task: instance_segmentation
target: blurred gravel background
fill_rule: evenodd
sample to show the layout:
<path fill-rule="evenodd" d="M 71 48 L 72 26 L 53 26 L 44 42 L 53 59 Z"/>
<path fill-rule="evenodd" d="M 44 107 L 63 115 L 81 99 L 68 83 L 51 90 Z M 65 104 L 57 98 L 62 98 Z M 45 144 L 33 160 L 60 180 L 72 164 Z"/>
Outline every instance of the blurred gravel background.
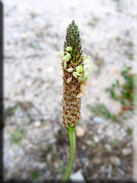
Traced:
<path fill-rule="evenodd" d="M 58 1 L 52 0 L 48 1 L 36 0 L 4 0 L 4 47 L 4 95 L 5 117 L 4 142 L 4 173 L 5 181 L 12 178 L 19 179 L 41 179 L 60 179 L 64 173 L 68 161 L 69 151 L 69 141 L 67 132 L 65 133 L 61 123 L 62 76 L 61 61 L 56 54 L 62 48 L 65 37 L 68 24 L 74 19 L 79 28 L 82 42 L 82 46 L 84 53 L 91 56 L 92 63 L 97 66 L 89 80 L 91 85 L 86 87 L 87 94 L 83 96 L 81 113 L 83 118 L 77 129 L 78 147 L 74 166 L 73 173 L 82 169 L 83 176 L 88 180 L 100 179 L 132 179 L 133 173 L 132 156 L 133 152 L 132 143 L 132 135 L 127 134 L 126 129 L 131 128 L 132 130 L 133 121 L 131 112 L 128 113 L 129 118 L 118 123 L 102 119 L 98 122 L 97 118 L 91 121 L 91 113 L 86 106 L 98 103 L 102 103 L 106 105 L 112 113 L 117 114 L 121 107 L 121 104 L 112 100 L 104 90 L 112 84 L 117 79 L 123 81 L 121 77 L 120 72 L 124 64 L 133 67 L 134 72 L 136 51 L 135 46 L 137 45 L 136 38 L 137 27 L 136 24 L 137 19 L 136 2 L 131 0 L 100 0 L 96 1 L 92 0 Z M 100 151 L 105 147 L 104 156 L 100 155 L 94 151 L 94 146 Z"/>

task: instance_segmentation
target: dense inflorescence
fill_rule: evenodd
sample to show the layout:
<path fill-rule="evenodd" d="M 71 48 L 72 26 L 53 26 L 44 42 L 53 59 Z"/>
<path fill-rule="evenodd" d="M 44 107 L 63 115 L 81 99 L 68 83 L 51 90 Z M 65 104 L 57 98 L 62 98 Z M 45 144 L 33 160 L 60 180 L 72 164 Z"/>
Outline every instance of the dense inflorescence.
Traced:
<path fill-rule="evenodd" d="M 86 60 L 90 57 L 85 55 L 83 57 L 82 52 L 81 40 L 79 34 L 78 27 L 73 20 L 72 23 L 68 26 L 67 31 L 66 38 L 64 44 L 64 50 L 57 53 L 60 58 L 62 58 L 63 78 L 63 96 L 62 100 L 63 110 L 62 114 L 63 126 L 69 131 L 74 130 L 74 129 L 78 124 L 81 117 L 81 111 L 80 113 L 81 105 L 81 96 L 86 93 L 85 92 L 84 85 L 86 85 L 86 81 L 91 73 L 91 69 L 89 73 L 87 70 L 92 66 L 86 65 L 88 66 L 84 66 L 84 61 L 89 64 L 89 60 Z"/>
<path fill-rule="evenodd" d="M 66 49 L 67 47 L 71 47 L 72 49 L 72 51 L 70 51 L 71 55 L 71 59 L 67 62 L 67 65 L 65 69 L 63 68 L 63 97 L 62 101 L 63 107 L 63 111 L 62 115 L 63 123 L 64 127 L 68 129 L 68 130 L 77 126 L 79 122 L 81 114 L 80 112 L 81 106 L 81 98 L 77 98 L 76 96 L 80 93 L 81 93 L 80 87 L 80 83 L 78 83 L 78 81 L 72 74 L 72 72 L 68 72 L 67 69 L 72 68 L 76 73 L 76 68 L 77 64 L 82 62 L 82 61 L 81 40 L 80 40 L 78 28 L 74 21 L 69 26 L 67 29 L 66 41 L 64 43 L 64 54 L 67 50 Z M 62 63 L 62 67 L 63 65 L 64 67 L 64 63 Z"/>

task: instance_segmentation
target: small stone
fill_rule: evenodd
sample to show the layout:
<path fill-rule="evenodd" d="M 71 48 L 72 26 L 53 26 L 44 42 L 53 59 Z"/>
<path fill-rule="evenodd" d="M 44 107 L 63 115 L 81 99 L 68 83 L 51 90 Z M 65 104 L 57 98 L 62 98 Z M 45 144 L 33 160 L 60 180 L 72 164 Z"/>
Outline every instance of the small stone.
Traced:
<path fill-rule="evenodd" d="M 110 144 L 105 144 L 104 146 L 107 151 L 110 152 L 112 151 L 112 148 Z"/>
<path fill-rule="evenodd" d="M 94 140 L 97 144 L 99 141 L 99 137 L 98 136 L 94 136 Z"/>
<path fill-rule="evenodd" d="M 22 34 L 21 37 L 24 39 L 27 37 L 26 34 Z"/>
<path fill-rule="evenodd" d="M 34 127 L 38 127 L 41 126 L 41 122 L 40 121 L 36 121 L 34 124 Z"/>
<path fill-rule="evenodd" d="M 14 112 L 15 116 L 19 116 L 20 115 L 20 111 L 17 110 Z"/>
<path fill-rule="evenodd" d="M 89 145 L 91 145 L 93 142 L 94 144 L 94 142 L 90 140 L 86 140 L 86 144 Z"/>
<path fill-rule="evenodd" d="M 83 128 L 78 126 L 76 129 L 76 136 L 79 137 L 83 137 L 85 133 L 84 129 Z"/>
<path fill-rule="evenodd" d="M 13 157 L 15 153 L 14 152 L 13 150 L 9 150 L 8 153 L 9 157 Z"/>
<path fill-rule="evenodd" d="M 53 67 L 49 67 L 45 70 L 48 72 L 53 72 Z"/>
<path fill-rule="evenodd" d="M 121 161 L 119 157 L 115 156 L 111 156 L 109 159 L 111 163 L 115 166 L 120 166 L 121 165 Z"/>
<path fill-rule="evenodd" d="M 97 179 L 98 175 L 96 172 L 95 174 L 93 174 L 92 178 L 95 179 Z"/>
<path fill-rule="evenodd" d="M 44 178 L 46 179 L 50 176 L 51 172 L 50 171 L 46 171 L 44 174 Z"/>
<path fill-rule="evenodd" d="M 59 126 L 55 126 L 53 129 L 53 131 L 56 135 L 59 130 L 61 128 Z"/>
<path fill-rule="evenodd" d="M 104 121 L 103 118 L 102 118 L 98 116 L 97 116 L 93 118 L 93 122 L 99 124 L 103 122 Z"/>
<path fill-rule="evenodd" d="M 101 164 L 101 159 L 97 158 L 94 158 L 93 161 L 93 163 L 97 165 Z"/>
<path fill-rule="evenodd" d="M 47 114 L 46 116 L 45 114 L 43 117 L 44 120 L 47 120 L 48 118 Z"/>
<path fill-rule="evenodd" d="M 26 109 L 30 106 L 29 102 L 25 101 L 27 102 L 23 102 L 22 104 L 25 109 Z"/>
<path fill-rule="evenodd" d="M 107 168 L 106 165 L 102 165 L 101 167 L 100 165 L 100 172 L 105 172 Z"/>
<path fill-rule="evenodd" d="M 112 164 L 109 164 L 108 169 L 108 173 L 107 178 L 110 179 L 111 179 L 112 173 Z"/>
<path fill-rule="evenodd" d="M 36 121 L 34 124 L 35 127 L 39 127 L 41 124 L 41 122 L 40 121 Z"/>
<path fill-rule="evenodd" d="M 42 170 L 45 168 L 46 164 L 44 163 L 39 163 L 39 169 Z"/>
<path fill-rule="evenodd" d="M 123 148 L 122 150 L 122 154 L 126 156 L 131 154 L 132 152 L 133 151 L 129 148 Z"/>
<path fill-rule="evenodd" d="M 51 145 L 51 144 L 55 144 L 57 140 L 55 139 L 57 138 L 53 138 L 51 139 L 50 139 L 48 143 Z"/>
<path fill-rule="evenodd" d="M 32 166 L 34 169 L 39 167 L 39 163 L 38 162 L 34 162 L 32 165 Z"/>
<path fill-rule="evenodd" d="M 97 131 L 98 134 L 102 134 L 102 129 L 99 128 Z"/>
<path fill-rule="evenodd" d="M 27 87 L 31 87 L 32 85 L 32 83 L 31 82 L 27 82 L 26 85 Z"/>
<path fill-rule="evenodd" d="M 73 183 L 77 181 L 79 182 L 86 183 L 86 182 L 82 174 L 82 170 L 80 168 L 80 170 L 70 176 L 71 182 Z"/>
<path fill-rule="evenodd" d="M 52 157 L 51 153 L 50 155 L 49 153 L 47 156 L 47 161 L 50 162 Z"/>
<path fill-rule="evenodd" d="M 27 179 L 28 177 L 26 172 L 23 172 L 22 177 L 23 180 Z"/>
<path fill-rule="evenodd" d="M 61 180 L 62 179 L 62 175 L 60 174 L 59 173 L 56 177 L 57 180 Z"/>
<path fill-rule="evenodd" d="M 123 176 L 127 175 L 126 174 L 122 169 L 118 168 L 117 167 L 117 171 Z"/>
<path fill-rule="evenodd" d="M 85 157 L 83 158 L 82 159 L 82 163 L 84 164 L 89 160 L 87 159 L 89 158 Z"/>
<path fill-rule="evenodd" d="M 89 111 L 87 115 L 90 117 L 92 113 L 90 112 Z"/>
<path fill-rule="evenodd" d="M 56 160 L 54 163 L 55 168 L 58 168 L 59 166 L 58 162 Z"/>
<path fill-rule="evenodd" d="M 84 151 L 86 150 L 86 146 L 82 145 L 81 149 Z"/>

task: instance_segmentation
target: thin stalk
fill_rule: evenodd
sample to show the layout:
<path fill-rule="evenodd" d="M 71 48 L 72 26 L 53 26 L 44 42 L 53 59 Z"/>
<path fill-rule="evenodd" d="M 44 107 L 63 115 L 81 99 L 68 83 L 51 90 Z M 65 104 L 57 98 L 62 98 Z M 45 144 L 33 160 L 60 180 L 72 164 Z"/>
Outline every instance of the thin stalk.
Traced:
<path fill-rule="evenodd" d="M 70 146 L 70 157 L 68 166 L 64 177 L 62 183 L 66 183 L 69 178 L 69 177 L 71 173 L 74 161 L 76 148 L 76 142 L 75 135 L 75 131 L 73 130 L 74 131 L 69 131 Z"/>

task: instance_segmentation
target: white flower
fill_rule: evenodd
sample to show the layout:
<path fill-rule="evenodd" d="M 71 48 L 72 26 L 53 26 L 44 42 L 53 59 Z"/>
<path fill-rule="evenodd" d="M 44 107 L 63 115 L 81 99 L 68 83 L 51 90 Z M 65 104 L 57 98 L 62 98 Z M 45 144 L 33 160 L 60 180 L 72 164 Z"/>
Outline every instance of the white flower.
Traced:
<path fill-rule="evenodd" d="M 73 75 L 76 79 L 78 77 L 76 73 L 77 72 L 73 72 Z"/>
<path fill-rule="evenodd" d="M 79 75 L 80 76 L 82 75 L 76 72 L 73 72 L 73 75 L 76 79 Z"/>
<path fill-rule="evenodd" d="M 77 73 L 83 72 L 83 69 L 81 65 L 77 66 L 76 69 Z"/>
<path fill-rule="evenodd" d="M 86 60 L 92 57 L 89 56 L 87 55 L 84 55 L 83 58 L 83 60 Z"/>
<path fill-rule="evenodd" d="M 86 63 L 90 63 L 91 61 L 92 60 L 87 60 L 87 59 L 83 61 Z"/>
<path fill-rule="evenodd" d="M 67 47 L 66 50 L 67 51 L 72 51 L 72 48 L 71 47 Z"/>
<path fill-rule="evenodd" d="M 86 81 L 88 78 L 92 73 L 92 71 L 88 72 L 86 71 L 84 74 L 84 80 Z"/>
<path fill-rule="evenodd" d="M 78 82 L 80 83 L 85 80 L 81 77 L 78 77 Z"/>
<path fill-rule="evenodd" d="M 68 62 L 70 60 L 71 56 L 68 52 L 64 57 L 63 55 L 63 60 L 64 62 Z"/>
<path fill-rule="evenodd" d="M 63 58 L 64 54 L 64 51 L 62 49 L 61 51 L 57 52 L 57 56 L 60 56 L 58 57 Z"/>
<path fill-rule="evenodd" d="M 81 81 L 86 81 L 90 75 L 91 75 L 92 71 L 88 72 L 87 71 L 83 73 L 82 72 L 81 77 L 78 78 L 79 83 L 83 82 Z"/>
<path fill-rule="evenodd" d="M 84 71 L 85 70 L 89 69 L 93 66 L 89 65 L 85 65 L 84 67 Z"/>
<path fill-rule="evenodd" d="M 90 63 L 91 61 L 92 60 L 87 60 L 91 58 L 90 56 L 86 55 L 85 56 L 84 54 L 83 59 L 85 63 Z"/>
<path fill-rule="evenodd" d="M 73 68 L 70 68 L 66 70 L 69 72 L 72 72 L 73 70 Z"/>

